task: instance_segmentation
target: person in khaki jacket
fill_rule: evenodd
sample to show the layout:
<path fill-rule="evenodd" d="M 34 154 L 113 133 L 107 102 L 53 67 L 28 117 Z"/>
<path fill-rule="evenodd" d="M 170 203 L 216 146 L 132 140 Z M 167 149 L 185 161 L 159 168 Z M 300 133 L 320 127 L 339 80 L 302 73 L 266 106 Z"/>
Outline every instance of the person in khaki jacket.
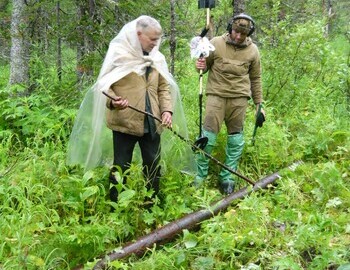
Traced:
<path fill-rule="evenodd" d="M 125 52 L 120 61 L 119 65 L 123 65 L 138 64 L 141 71 L 141 73 L 131 72 L 117 80 L 109 87 L 108 94 L 115 99 L 107 98 L 106 103 L 107 109 L 106 119 L 107 125 L 113 132 L 114 165 L 111 170 L 109 179 L 112 184 L 118 184 L 115 175 L 118 166 L 121 168 L 123 173 L 130 167 L 135 146 L 137 142 L 140 147 L 143 163 L 143 172 L 145 177 L 147 190 L 153 188 L 155 196 L 159 193 L 160 170 L 159 162 L 160 158 L 160 134 L 162 129 L 162 125 L 166 127 L 171 127 L 172 123 L 172 115 L 173 109 L 169 83 L 160 72 L 162 67 L 158 67 L 155 62 L 164 60 L 158 48 L 162 32 L 162 28 L 158 21 L 151 17 L 147 16 L 142 16 L 137 20 L 135 29 L 127 27 L 124 30 L 129 38 L 125 39 L 118 49 Z M 111 200 L 116 202 L 118 198 L 118 193 L 116 187 L 112 186 L 110 190 L 110 196 Z M 154 117 L 135 111 L 128 107 L 129 104 L 138 109 L 146 112 L 162 120 L 162 123 L 155 121 Z M 126 177 L 124 177 L 124 185 L 126 181 Z"/>
<path fill-rule="evenodd" d="M 208 78 L 206 92 L 207 97 L 205 115 L 203 126 L 203 135 L 209 139 L 204 151 L 210 154 L 215 146 L 217 135 L 220 131 L 222 123 L 225 122 L 227 129 L 227 134 L 226 155 L 225 164 L 234 170 L 237 170 L 239 160 L 242 154 L 244 146 L 243 129 L 244 121 L 249 99 L 252 98 L 257 107 L 263 102 L 261 76 L 260 55 L 257 47 L 251 40 L 250 35 L 254 32 L 255 24 L 252 18 L 244 13 L 233 17 L 227 28 L 228 33 L 221 36 L 215 37 L 210 41 L 214 46 L 215 50 L 211 52 L 207 58 L 199 58 L 196 62 L 196 68 L 204 73 L 208 72 Z M 209 160 L 204 154 L 198 153 L 196 158 L 197 162 L 198 172 L 194 182 L 195 186 L 201 186 L 207 177 Z M 234 192 L 235 182 L 229 171 L 222 169 L 219 175 L 219 185 L 221 190 L 225 195 Z M 261 111 L 265 116 L 265 111 Z"/>
<path fill-rule="evenodd" d="M 174 149 L 179 150 L 178 141 L 171 133 L 169 127 L 175 130 L 184 138 L 188 138 L 188 131 L 178 86 L 168 69 L 165 57 L 159 50 L 161 40 L 162 28 L 158 21 L 151 17 L 143 15 L 124 25 L 117 35 L 111 40 L 96 82 L 87 91 L 78 111 L 67 147 L 67 165 L 72 166 L 78 165 L 83 167 L 85 172 L 100 166 L 107 166 L 110 170 L 109 181 L 113 184 L 117 183 L 116 177 L 120 168 L 124 176 L 123 183 L 128 178 L 127 171 L 131 164 L 134 150 L 136 144 L 140 145 L 143 170 L 147 188 L 154 190 L 153 196 L 158 193 L 161 169 L 159 165 L 160 158 L 167 164 L 162 173 L 171 168 L 181 169 L 187 172 L 196 171 L 195 164 L 190 146 L 181 147 L 181 151 L 173 152 Z M 115 185 L 111 185 L 110 194 L 111 201 L 117 202 L 118 194 Z M 134 156 L 139 159 L 139 154 Z"/>

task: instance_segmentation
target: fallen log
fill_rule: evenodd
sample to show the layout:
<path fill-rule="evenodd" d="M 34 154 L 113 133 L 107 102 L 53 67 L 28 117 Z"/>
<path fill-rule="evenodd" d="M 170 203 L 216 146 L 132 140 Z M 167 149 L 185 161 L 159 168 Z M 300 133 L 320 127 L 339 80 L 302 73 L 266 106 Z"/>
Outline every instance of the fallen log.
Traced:
<path fill-rule="evenodd" d="M 103 258 L 96 263 L 93 269 L 96 270 L 106 269 L 109 262 L 124 258 L 135 253 L 139 254 L 144 252 L 148 248 L 157 243 L 163 243 L 179 234 L 185 229 L 190 229 L 196 226 L 201 222 L 210 218 L 225 210 L 235 199 L 239 199 L 244 197 L 255 191 L 265 188 L 270 184 L 271 184 L 281 177 L 278 171 L 256 182 L 254 186 L 245 187 L 235 192 L 212 204 L 208 209 L 204 209 L 188 214 L 183 217 L 155 230 L 148 234 L 139 238 L 134 242 L 127 244 L 122 248 L 117 250 L 112 251 L 104 256 Z M 302 162 L 298 161 L 289 166 L 289 169 L 293 170 Z"/>

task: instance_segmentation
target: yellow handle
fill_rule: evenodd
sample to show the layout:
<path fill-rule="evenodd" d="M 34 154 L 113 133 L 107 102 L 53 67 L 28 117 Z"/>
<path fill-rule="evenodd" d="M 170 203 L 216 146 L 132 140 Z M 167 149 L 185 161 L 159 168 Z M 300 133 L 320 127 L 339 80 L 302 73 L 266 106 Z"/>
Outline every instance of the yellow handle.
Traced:
<path fill-rule="evenodd" d="M 210 25 L 210 8 L 207 8 L 207 18 L 206 29 L 209 29 Z"/>

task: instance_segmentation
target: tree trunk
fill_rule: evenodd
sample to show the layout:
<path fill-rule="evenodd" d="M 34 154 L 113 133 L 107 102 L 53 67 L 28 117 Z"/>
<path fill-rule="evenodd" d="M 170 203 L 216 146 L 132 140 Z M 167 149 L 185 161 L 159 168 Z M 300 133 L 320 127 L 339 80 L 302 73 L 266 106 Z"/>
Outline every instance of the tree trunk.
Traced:
<path fill-rule="evenodd" d="M 11 41 L 6 37 L 5 36 L 3 32 L 2 33 L 0 36 L 0 59 L 3 58 L 7 60 L 10 59 L 10 45 Z M 0 25 L 10 25 L 11 21 L 11 14 L 5 13 L 7 14 L 1 15 L 0 21 Z M 3 11 L 8 10 L 11 3 L 10 4 L 10 0 L 3 0 L 5 1 L 0 1 L 0 10 Z M 1 30 L 2 28 L 2 27 L 0 28 Z"/>
<path fill-rule="evenodd" d="M 57 22 L 56 20 L 57 25 L 57 29 L 59 29 L 59 31 L 57 33 L 57 52 L 56 65 L 57 75 L 60 82 L 62 79 L 62 41 L 60 31 L 61 27 L 60 16 L 60 1 L 57 1 L 56 8 L 56 16 Z"/>
<path fill-rule="evenodd" d="M 245 11 L 245 1 L 243 0 L 232 0 L 233 12 L 233 16 L 237 15 L 241 13 L 244 13 Z"/>
<path fill-rule="evenodd" d="M 95 45 L 92 36 L 91 29 L 94 29 L 94 24 L 96 21 L 96 4 L 94 0 L 85 1 L 83 0 L 77 0 L 78 10 L 78 22 L 79 20 L 78 29 L 78 35 L 79 39 L 77 42 L 77 69 L 76 67 L 78 81 L 81 83 L 83 78 L 86 75 L 91 77 L 93 70 L 91 62 L 88 60 L 89 56 L 95 49 Z"/>
<path fill-rule="evenodd" d="M 29 50 L 29 44 L 27 40 L 27 22 L 25 18 L 26 6 L 23 0 L 13 0 L 13 7 L 11 23 L 11 42 L 12 42 L 10 55 L 11 59 L 10 64 L 10 73 L 9 84 L 12 85 L 16 84 L 20 84 L 24 86 L 26 90 L 24 93 L 26 95 L 30 94 L 29 87 L 29 59 L 30 55 Z"/>
<path fill-rule="evenodd" d="M 174 75 L 175 69 L 174 71 L 175 64 L 175 60 L 176 42 L 176 31 L 175 24 L 176 26 L 175 19 L 175 1 L 177 0 L 170 0 L 170 10 L 171 14 L 170 29 L 170 73 Z"/>
<path fill-rule="evenodd" d="M 49 14 L 47 10 L 43 4 L 35 8 L 31 8 L 30 13 L 30 20 L 29 25 L 30 36 L 33 43 L 36 44 L 42 55 L 46 55 L 48 53 L 49 43 L 48 30 L 49 18 L 48 20 Z"/>
<path fill-rule="evenodd" d="M 332 4 L 331 0 L 326 0 L 326 3 L 322 3 L 324 4 L 324 9 L 326 14 L 325 14 L 327 18 L 327 23 L 325 27 L 325 34 L 324 32 L 325 37 L 328 37 L 330 34 L 332 29 L 331 28 L 332 25 L 331 25 L 334 14 L 332 6 Z"/>
<path fill-rule="evenodd" d="M 113 251 L 106 255 L 101 260 L 97 262 L 93 269 L 95 270 L 106 269 L 109 262 L 124 258 L 132 254 L 141 254 L 148 248 L 158 243 L 163 243 L 173 238 L 185 229 L 190 229 L 196 227 L 201 222 L 210 218 L 227 209 L 233 201 L 244 197 L 255 191 L 265 188 L 272 183 L 281 178 L 280 174 L 277 172 L 264 178 L 257 182 L 253 188 L 248 188 L 246 187 L 225 197 L 221 200 L 211 205 L 209 209 L 202 209 L 196 212 L 191 213 L 160 228 L 136 240 L 136 241 L 126 245 L 121 249 L 117 251 Z M 289 166 L 289 169 L 293 170 L 303 162 L 299 161 Z"/>

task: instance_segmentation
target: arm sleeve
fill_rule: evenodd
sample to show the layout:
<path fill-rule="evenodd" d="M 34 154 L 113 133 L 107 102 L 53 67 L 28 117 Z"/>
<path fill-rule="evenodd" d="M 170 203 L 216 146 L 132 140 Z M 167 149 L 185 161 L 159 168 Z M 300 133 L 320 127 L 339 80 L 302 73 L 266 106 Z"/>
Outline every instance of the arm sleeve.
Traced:
<path fill-rule="evenodd" d="M 161 114 L 166 111 L 173 113 L 172 103 L 172 99 L 170 91 L 169 83 L 160 75 L 159 76 L 158 92 L 159 106 Z"/>
<path fill-rule="evenodd" d="M 263 102 L 262 88 L 262 81 L 261 76 L 262 72 L 261 69 L 261 64 L 259 51 L 257 50 L 256 56 L 253 61 L 250 67 L 249 77 L 250 79 L 251 86 L 252 98 L 255 104 L 258 104 Z"/>

